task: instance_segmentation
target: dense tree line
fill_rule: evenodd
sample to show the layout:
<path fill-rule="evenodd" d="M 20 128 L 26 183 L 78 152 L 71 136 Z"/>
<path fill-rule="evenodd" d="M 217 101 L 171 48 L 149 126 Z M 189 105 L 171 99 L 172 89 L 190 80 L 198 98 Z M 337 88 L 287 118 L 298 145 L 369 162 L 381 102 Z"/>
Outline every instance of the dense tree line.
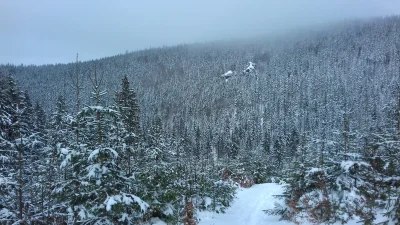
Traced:
<path fill-rule="evenodd" d="M 188 45 L 144 50 L 87 62 L 78 62 L 64 65 L 26 66 L 2 65 L 2 95 L 0 108 L 3 158 L 4 166 L 2 191 L 8 191 L 6 201 L 13 202 L 13 209 L 9 209 L 14 219 L 30 213 L 18 211 L 24 199 L 30 199 L 27 183 L 43 188 L 43 197 L 36 196 L 31 202 L 46 202 L 40 211 L 30 214 L 37 215 L 44 212 L 47 204 L 62 218 L 66 215 L 96 215 L 86 209 L 105 200 L 96 196 L 91 199 L 92 192 L 105 196 L 91 187 L 98 182 L 101 189 L 107 188 L 101 179 L 117 179 L 113 171 L 122 171 L 121 181 L 111 181 L 122 185 L 113 196 L 131 193 L 147 202 L 149 211 L 161 214 L 168 208 L 176 208 L 183 200 L 176 197 L 183 192 L 187 196 L 196 196 L 198 207 L 222 210 L 230 201 L 231 185 L 223 182 L 212 182 L 224 178 L 230 178 L 243 184 L 267 182 L 276 176 L 290 184 L 285 195 L 288 205 L 275 209 L 289 220 L 304 212 L 317 222 L 340 220 L 344 222 L 357 215 L 368 223 L 379 209 L 386 210 L 388 219 L 394 220 L 399 217 L 399 197 L 400 67 L 400 17 L 393 16 L 365 21 L 350 21 L 320 30 L 287 35 L 278 39 L 269 39 Z M 80 203 L 67 195 L 54 198 L 46 193 L 54 191 L 48 179 L 57 179 L 58 188 L 64 187 L 72 194 L 74 189 L 83 185 L 80 198 L 90 199 L 93 205 L 77 208 Z M 110 176 L 95 175 L 80 179 L 88 171 L 99 174 L 97 165 L 108 164 Z M 22 94 L 8 74 L 12 76 L 29 91 Z M 100 218 L 112 220 L 125 212 L 117 211 Z M 24 165 L 37 164 L 36 171 L 23 172 Z M 141 211 L 133 205 L 129 215 L 138 217 Z M 305 204 L 312 196 L 320 196 L 321 202 Z M 169 218 L 178 222 L 180 215 L 171 213 Z M 220 76 L 231 70 L 233 75 L 227 79 Z M 255 69 L 247 71 L 249 61 L 254 63 Z M 27 93 L 40 104 L 31 104 Z M 67 183 L 73 179 L 88 185 Z M 46 124 L 45 110 L 39 110 L 41 102 L 48 115 Z M 215 198 L 211 206 L 204 199 Z M 126 83 L 132 80 L 132 90 Z M 105 94 L 104 89 L 116 94 Z M 49 168 L 58 172 L 51 174 Z"/>
<path fill-rule="evenodd" d="M 96 66 L 90 79 L 92 86 L 91 104 L 83 107 L 76 113 L 72 113 L 73 109 L 67 107 L 64 96 L 60 95 L 52 112 L 48 119 L 39 103 L 32 105 L 27 91 L 22 92 L 11 76 L 1 75 L 1 123 L 0 224 L 136 224 L 152 217 L 157 216 L 173 224 L 196 219 L 185 214 L 183 210 L 187 204 L 199 209 L 223 211 L 233 199 L 234 183 L 220 177 L 217 164 L 198 160 L 185 153 L 189 146 L 180 146 L 183 141 L 166 137 L 161 119 L 156 116 L 145 135 L 140 128 L 140 111 L 135 92 L 130 87 L 130 83 L 126 75 L 122 80 L 121 90 L 115 94 L 115 103 L 108 105 L 102 100 L 107 93 L 103 88 L 105 78 L 97 73 Z"/>

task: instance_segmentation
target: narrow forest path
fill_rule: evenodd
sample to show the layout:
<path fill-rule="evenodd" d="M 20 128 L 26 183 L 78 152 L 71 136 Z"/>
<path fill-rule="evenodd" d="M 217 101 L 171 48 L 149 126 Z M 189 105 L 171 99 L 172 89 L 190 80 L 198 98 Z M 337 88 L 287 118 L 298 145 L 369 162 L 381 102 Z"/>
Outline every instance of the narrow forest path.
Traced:
<path fill-rule="evenodd" d="M 200 220 L 199 225 L 263 225 L 261 224 L 275 225 L 294 224 L 286 221 L 279 221 L 279 216 L 273 216 L 265 214 L 263 210 L 274 208 L 274 202 L 278 200 L 272 196 L 278 194 L 282 194 L 283 190 L 282 186 L 274 183 L 268 183 L 264 184 L 255 185 L 250 188 L 238 188 L 236 197 L 230 208 L 227 209 L 225 213 L 199 212 L 198 217 Z"/>
<path fill-rule="evenodd" d="M 280 216 L 268 215 L 262 210 L 274 208 L 274 202 L 283 202 L 283 200 L 278 200 L 272 196 L 283 193 L 283 186 L 275 183 L 266 183 L 252 186 L 251 188 L 238 188 L 236 197 L 230 208 L 226 209 L 226 213 L 219 213 L 204 211 L 198 213 L 197 218 L 200 219 L 199 225 L 295 225 L 294 223 L 287 221 L 279 221 Z M 359 225 L 359 218 L 352 219 L 345 225 Z M 375 222 L 378 223 L 387 220 L 381 213 L 379 213 Z M 311 225 L 311 223 L 304 221 L 301 225 Z M 340 220 L 333 224 L 336 225 L 341 225 Z"/>

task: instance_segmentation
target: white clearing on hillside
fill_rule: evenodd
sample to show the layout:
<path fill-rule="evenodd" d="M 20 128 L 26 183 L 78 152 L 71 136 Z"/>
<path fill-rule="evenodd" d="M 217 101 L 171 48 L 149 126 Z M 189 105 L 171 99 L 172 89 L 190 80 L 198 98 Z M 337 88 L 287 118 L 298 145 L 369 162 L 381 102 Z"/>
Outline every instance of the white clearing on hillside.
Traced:
<path fill-rule="evenodd" d="M 197 216 L 200 220 L 199 225 L 260 225 L 262 224 L 275 225 L 294 224 L 287 221 L 279 221 L 280 216 L 274 216 L 268 215 L 262 210 L 271 209 L 274 207 L 274 202 L 280 201 L 273 197 L 273 195 L 282 194 L 282 186 L 274 183 L 267 183 L 265 184 L 261 184 L 255 185 L 250 188 L 241 188 L 237 190 L 236 198 L 230 207 L 223 213 L 208 212 L 206 211 L 198 212 Z"/>

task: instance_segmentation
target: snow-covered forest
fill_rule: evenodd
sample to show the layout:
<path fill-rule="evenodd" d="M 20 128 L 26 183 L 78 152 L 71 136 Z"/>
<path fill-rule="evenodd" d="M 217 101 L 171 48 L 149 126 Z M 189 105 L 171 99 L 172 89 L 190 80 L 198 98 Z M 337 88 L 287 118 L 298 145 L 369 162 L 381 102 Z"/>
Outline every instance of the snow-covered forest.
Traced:
<path fill-rule="evenodd" d="M 273 208 L 264 210 L 268 215 L 280 215 L 282 219 L 294 222 L 325 223 L 361 221 L 365 224 L 373 224 L 378 214 L 384 216 L 386 224 L 400 224 L 400 16 L 392 16 L 367 20 L 348 21 L 313 30 L 290 33 L 279 37 L 185 45 L 148 49 L 81 63 L 76 55 L 76 63 L 38 66 L 0 65 L 0 224 L 132 224 L 145 223 L 155 216 L 169 224 L 196 224 L 196 213 L 203 210 L 223 212 L 232 204 L 237 186 L 246 187 L 267 182 L 284 184 L 285 192 L 276 198 L 285 200 Z"/>

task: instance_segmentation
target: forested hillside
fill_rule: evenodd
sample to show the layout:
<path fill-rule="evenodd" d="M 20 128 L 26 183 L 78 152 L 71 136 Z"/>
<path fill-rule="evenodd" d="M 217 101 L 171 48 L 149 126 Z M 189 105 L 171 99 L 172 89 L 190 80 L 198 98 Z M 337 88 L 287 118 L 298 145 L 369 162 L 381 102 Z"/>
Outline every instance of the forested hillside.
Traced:
<path fill-rule="evenodd" d="M 146 216 L 158 216 L 173 224 L 191 219 L 190 212 L 183 216 L 179 209 L 189 207 L 192 200 L 195 209 L 224 210 L 233 198 L 234 181 L 243 186 L 277 180 L 289 183 L 285 194 L 286 204 L 268 212 L 292 221 L 303 215 L 313 222 L 347 221 L 355 217 L 370 225 L 377 212 L 385 212 L 389 222 L 399 224 L 400 141 L 400 16 L 392 16 L 365 21 L 351 21 L 317 30 L 264 39 L 208 43 L 159 48 L 127 53 L 93 61 L 41 66 L 1 65 L 0 127 L 1 131 L 1 193 L 7 197 L 0 198 L 0 221 L 21 221 L 47 224 L 51 220 L 85 224 L 144 220 Z M 42 191 L 40 195 L 34 192 L 37 188 Z"/>

